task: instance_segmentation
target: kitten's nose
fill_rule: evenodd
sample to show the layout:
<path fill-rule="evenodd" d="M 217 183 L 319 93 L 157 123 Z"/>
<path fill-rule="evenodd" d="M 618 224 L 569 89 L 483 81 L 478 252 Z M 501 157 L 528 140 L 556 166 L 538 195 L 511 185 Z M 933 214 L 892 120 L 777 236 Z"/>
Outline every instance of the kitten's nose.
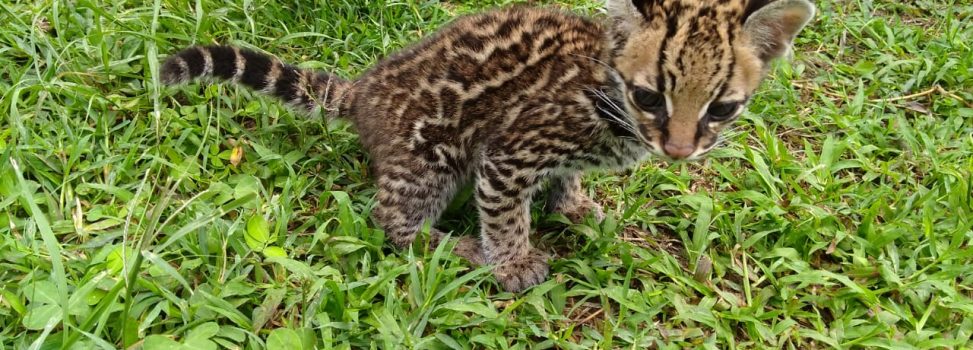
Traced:
<path fill-rule="evenodd" d="M 685 143 L 674 142 L 670 140 L 665 143 L 664 148 L 665 153 L 669 156 L 675 159 L 680 159 L 689 157 L 695 150 L 695 146 L 691 144 Z"/>

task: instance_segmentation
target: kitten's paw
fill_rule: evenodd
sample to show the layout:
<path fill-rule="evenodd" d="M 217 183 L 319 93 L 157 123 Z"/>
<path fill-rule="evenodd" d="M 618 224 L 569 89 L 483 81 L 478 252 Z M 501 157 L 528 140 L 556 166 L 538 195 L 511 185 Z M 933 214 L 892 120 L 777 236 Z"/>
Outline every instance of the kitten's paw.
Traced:
<path fill-rule="evenodd" d="M 473 237 L 467 236 L 457 237 L 453 252 L 453 254 L 465 259 L 475 266 L 480 266 L 486 263 L 483 253 L 478 240 Z"/>
<path fill-rule="evenodd" d="M 485 258 L 479 243 L 474 237 L 466 236 L 451 237 L 454 244 L 452 253 L 468 261 L 475 266 L 480 266 L 485 264 Z M 437 230 L 433 232 L 430 232 L 431 241 L 431 248 L 433 249 L 440 244 L 445 237 L 445 234 Z"/>
<path fill-rule="evenodd" d="M 412 245 L 415 240 L 416 236 L 415 234 L 389 234 L 386 239 L 391 242 L 395 247 L 402 250 L 406 250 Z"/>
<path fill-rule="evenodd" d="M 545 281 L 549 273 L 549 267 L 548 262 L 550 255 L 542 251 L 533 248 L 528 255 L 505 262 L 494 268 L 493 272 L 496 279 L 506 291 L 517 293 Z"/>
<path fill-rule="evenodd" d="M 576 194 L 573 201 L 558 203 L 551 210 L 565 215 L 570 220 L 575 223 L 581 222 L 584 218 L 586 216 L 590 214 L 598 221 L 602 221 L 605 217 L 604 211 L 601 205 L 596 202 L 586 195 L 580 194 Z"/>

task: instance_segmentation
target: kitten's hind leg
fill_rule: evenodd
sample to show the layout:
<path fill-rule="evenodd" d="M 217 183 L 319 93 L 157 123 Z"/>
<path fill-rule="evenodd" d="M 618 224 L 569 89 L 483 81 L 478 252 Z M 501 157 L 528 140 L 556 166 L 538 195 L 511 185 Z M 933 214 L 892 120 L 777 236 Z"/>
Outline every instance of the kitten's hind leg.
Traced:
<path fill-rule="evenodd" d="M 547 202 L 545 208 L 550 212 L 556 212 L 564 214 L 568 219 L 575 223 L 581 222 L 586 215 L 590 214 L 599 221 L 604 219 L 605 215 L 602 206 L 589 197 L 584 191 L 581 185 L 581 173 L 573 173 L 573 174 L 553 176 L 551 180 L 549 193 Z"/>
<path fill-rule="evenodd" d="M 422 228 L 423 224 L 427 222 L 433 226 L 456 190 L 456 180 L 447 174 L 434 174 L 428 171 L 418 172 L 405 169 L 399 171 L 382 171 L 377 178 L 378 192 L 376 197 L 377 205 L 373 210 L 373 216 L 386 232 L 387 236 L 394 245 L 400 248 L 404 248 L 412 244 L 417 234 Z"/>
<path fill-rule="evenodd" d="M 396 246 L 403 249 L 412 244 L 425 222 L 434 225 L 456 192 L 458 183 L 457 176 L 449 173 L 436 173 L 432 171 L 409 172 L 410 171 L 386 171 L 379 175 L 378 182 L 377 206 L 373 211 L 373 216 L 384 229 L 389 240 Z M 455 244 L 453 253 L 477 265 L 482 265 L 484 261 L 478 242 L 470 237 L 454 237 Z M 434 227 L 430 231 L 431 247 L 437 246 L 446 235 Z"/>

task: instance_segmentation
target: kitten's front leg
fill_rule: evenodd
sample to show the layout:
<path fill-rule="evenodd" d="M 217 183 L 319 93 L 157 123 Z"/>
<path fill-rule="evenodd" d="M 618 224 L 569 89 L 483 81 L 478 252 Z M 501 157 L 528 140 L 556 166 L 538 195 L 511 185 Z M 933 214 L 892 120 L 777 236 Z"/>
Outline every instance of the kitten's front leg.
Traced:
<path fill-rule="evenodd" d="M 477 175 L 476 198 L 480 213 L 481 239 L 484 257 L 488 263 L 494 265 L 493 273 L 504 289 L 511 292 L 518 292 L 545 281 L 549 272 L 548 262 L 550 255 L 533 247 L 529 241 L 530 223 L 529 211 L 531 194 L 536 188 L 537 179 L 530 170 L 518 169 L 513 165 L 500 162 L 486 161 L 480 167 Z"/>
<path fill-rule="evenodd" d="M 549 196 L 545 208 L 550 212 L 556 212 L 564 214 L 568 219 L 575 223 L 581 222 L 584 217 L 590 213 L 594 217 L 599 221 L 603 220 L 605 216 L 602 206 L 585 194 L 581 185 L 581 172 L 571 174 L 556 176 L 551 179 Z"/>

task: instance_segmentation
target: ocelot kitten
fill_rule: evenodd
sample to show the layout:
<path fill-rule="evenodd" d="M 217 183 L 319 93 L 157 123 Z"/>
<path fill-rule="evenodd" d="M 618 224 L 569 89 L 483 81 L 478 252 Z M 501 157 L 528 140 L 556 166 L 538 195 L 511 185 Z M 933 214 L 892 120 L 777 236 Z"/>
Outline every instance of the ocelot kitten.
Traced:
<path fill-rule="evenodd" d="M 349 118 L 360 135 L 360 141 L 369 154 L 379 190 L 373 216 L 396 246 L 410 246 L 424 222 L 435 222 L 463 182 L 473 180 L 480 221 L 480 240 L 459 240 L 454 252 L 477 264 L 492 264 L 495 277 L 505 290 L 517 292 L 546 280 L 549 256 L 529 243 L 531 199 L 545 180 L 552 185 L 547 207 L 576 220 L 588 214 L 603 218 L 602 208 L 582 191 L 581 176 L 585 170 L 628 167 L 653 154 L 672 159 L 697 159 L 719 144 L 718 132 L 736 119 L 775 60 L 788 52 L 794 38 L 814 14 L 814 6 L 806 0 L 607 0 L 607 18 L 587 18 L 557 9 L 517 6 L 461 17 L 428 38 L 385 59 L 353 81 L 327 73 L 300 69 L 260 52 L 229 46 L 190 47 L 169 57 L 161 67 L 161 80 L 170 85 L 202 77 L 228 80 L 277 97 L 303 110 L 324 109 L 329 115 Z M 433 230 L 434 239 L 443 233 Z"/>

